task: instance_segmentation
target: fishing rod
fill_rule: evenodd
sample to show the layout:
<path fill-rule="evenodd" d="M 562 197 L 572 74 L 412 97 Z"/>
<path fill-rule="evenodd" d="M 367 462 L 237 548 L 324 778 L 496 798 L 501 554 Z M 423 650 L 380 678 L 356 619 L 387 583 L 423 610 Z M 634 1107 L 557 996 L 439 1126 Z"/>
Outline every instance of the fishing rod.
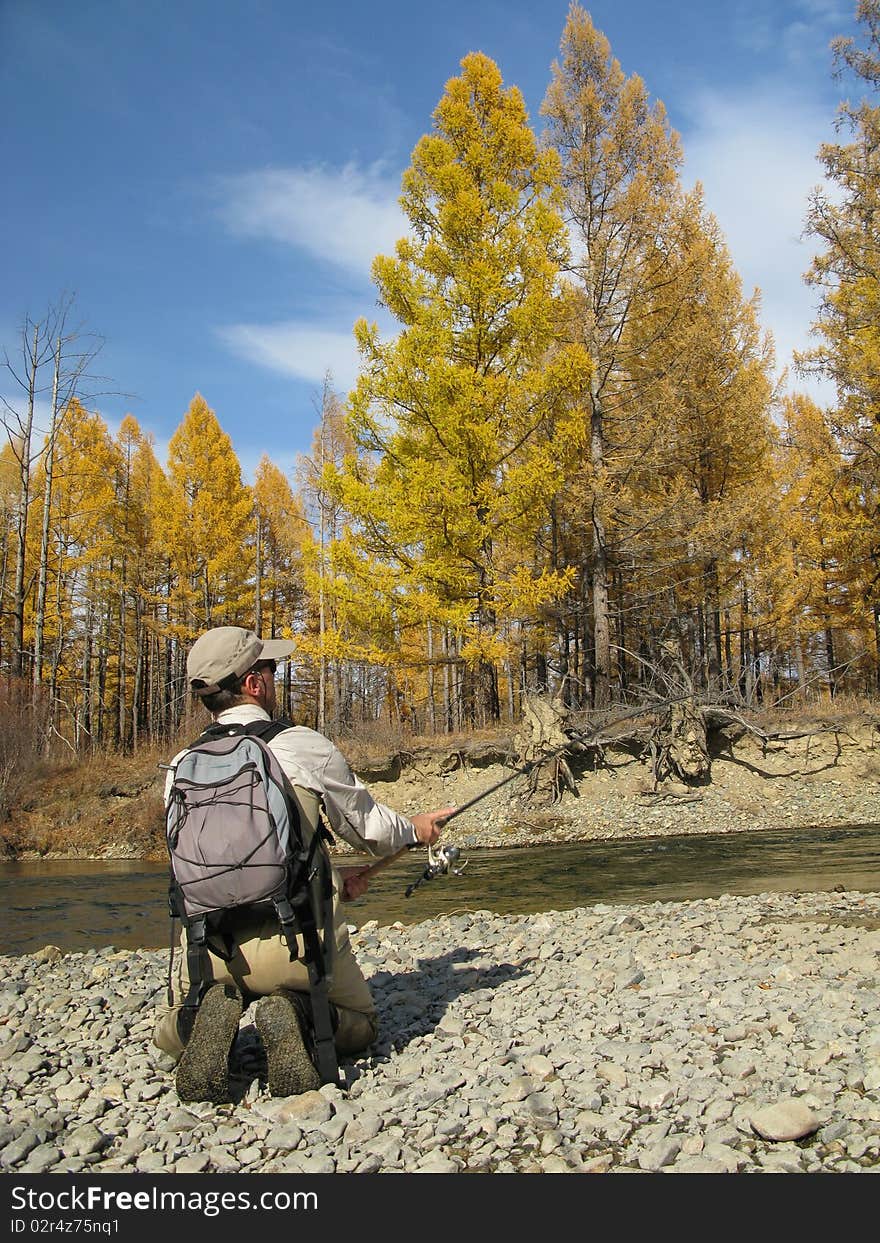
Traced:
<path fill-rule="evenodd" d="M 450 874 L 460 876 L 467 865 L 468 860 L 464 860 L 458 867 L 454 866 L 459 861 L 461 853 L 459 846 L 448 844 L 435 851 L 428 845 L 428 861 L 419 877 L 406 888 L 404 896 L 409 899 L 423 881 L 431 880 L 440 875 Z M 512 781 L 531 772 L 537 767 L 567 750 L 571 744 L 568 742 L 518 767 L 512 772 L 463 804 L 438 822 L 438 827 L 444 828 L 451 820 L 467 811 Z"/>
<path fill-rule="evenodd" d="M 443 828 L 451 821 L 519 777 L 528 775 L 535 769 L 571 749 L 573 745 L 584 744 L 597 735 L 603 729 L 646 714 L 684 699 L 693 698 L 689 693 L 622 714 L 610 721 L 603 722 L 579 737 L 567 739 L 564 743 L 517 767 L 510 773 L 485 789 L 437 822 L 439 828 Z M 450 844 L 434 850 L 428 845 L 428 861 L 418 879 L 407 887 L 404 895 L 409 898 L 422 882 L 445 874 L 460 875 L 467 865 L 467 859 L 457 867 L 461 854 L 460 847 Z M 416 842 L 407 845 L 393 854 L 381 859 L 359 874 L 365 879 L 370 878 L 421 843 Z"/>
<path fill-rule="evenodd" d="M 461 853 L 459 846 L 447 844 L 435 851 L 428 845 L 428 861 L 417 881 L 407 887 L 404 896 L 409 897 L 422 882 L 450 872 L 459 876 L 467 865 L 467 859 L 457 868 L 453 866 L 459 861 Z M 529 774 L 534 768 L 569 748 L 569 742 L 518 768 L 454 810 L 448 815 L 437 821 L 438 828 L 445 828 L 448 823 L 518 777 Z M 390 855 L 382 858 L 359 873 L 362 878 L 369 880 L 404 855 L 417 848 L 421 843 L 413 842 Z"/>

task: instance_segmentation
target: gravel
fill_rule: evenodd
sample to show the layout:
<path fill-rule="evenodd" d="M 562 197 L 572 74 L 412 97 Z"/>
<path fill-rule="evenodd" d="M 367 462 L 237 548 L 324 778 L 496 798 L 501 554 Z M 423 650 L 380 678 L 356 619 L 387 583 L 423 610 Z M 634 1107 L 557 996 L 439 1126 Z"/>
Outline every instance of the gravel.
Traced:
<path fill-rule="evenodd" d="M 265 1086 L 265 1063 L 250 1009 L 243 1017 L 232 1060 L 233 1105 L 180 1105 L 168 1059 L 149 1044 L 155 1010 L 164 1004 L 165 953 L 107 948 L 80 953 L 25 955 L 0 959 L 0 1170 L 7 1172 L 448 1172 L 856 1172 L 880 1168 L 880 1003 L 876 967 L 880 938 L 880 894 L 832 893 L 732 896 L 681 903 L 606 905 L 533 915 L 456 914 L 409 926 L 365 924 L 352 938 L 380 1010 L 381 1036 L 368 1056 L 343 1063 L 344 1088 L 329 1086 L 296 1098 L 272 1099 Z"/>

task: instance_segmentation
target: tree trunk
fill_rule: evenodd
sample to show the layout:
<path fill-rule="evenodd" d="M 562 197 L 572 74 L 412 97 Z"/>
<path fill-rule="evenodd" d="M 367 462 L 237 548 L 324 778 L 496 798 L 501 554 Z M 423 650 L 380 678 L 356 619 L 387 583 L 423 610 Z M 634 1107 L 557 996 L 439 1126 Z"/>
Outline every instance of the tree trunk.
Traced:
<path fill-rule="evenodd" d="M 256 552 L 255 575 L 255 632 L 258 636 L 262 636 L 262 575 L 263 571 L 262 560 L 262 522 L 258 507 L 256 513 Z"/>
<path fill-rule="evenodd" d="M 806 682 L 805 665 L 802 638 L 799 630 L 795 631 L 795 648 L 794 650 L 797 684 L 799 692 L 799 698 L 806 699 Z"/>
<path fill-rule="evenodd" d="M 428 619 L 426 625 L 426 646 L 428 663 L 427 678 L 427 720 L 428 732 L 433 736 L 436 732 L 435 705 L 434 701 L 435 691 L 434 641 L 432 621 Z"/>
<path fill-rule="evenodd" d="M 24 672 L 24 637 L 25 586 L 28 516 L 30 497 L 30 461 L 36 393 L 36 382 L 39 352 L 39 325 L 34 325 L 33 348 L 29 363 L 27 399 L 27 411 L 20 442 L 16 447 L 19 469 L 19 490 L 17 520 L 17 530 L 16 567 L 13 606 L 13 648 L 11 664 L 13 676 L 21 678 Z"/>
<path fill-rule="evenodd" d="M 828 678 L 828 684 L 829 694 L 832 699 L 835 697 L 837 687 L 836 666 L 833 631 L 831 625 L 826 625 L 824 633 Z"/>
<path fill-rule="evenodd" d="M 126 751 L 128 744 L 127 680 L 128 676 L 127 661 L 127 635 L 128 613 L 127 606 L 126 557 L 123 556 L 121 568 L 121 582 L 119 596 L 119 617 L 117 694 L 118 716 L 118 739 L 120 748 Z"/>
<path fill-rule="evenodd" d="M 624 612 L 622 605 L 623 599 L 623 583 L 621 574 L 614 574 L 615 590 L 615 626 L 618 652 L 617 661 L 619 673 L 619 683 L 621 691 L 625 693 L 628 687 L 628 681 L 626 647 L 626 634 Z M 570 701 L 567 702 L 570 707 Z"/>
<path fill-rule="evenodd" d="M 704 572 L 706 639 L 705 650 L 706 686 L 711 696 L 718 694 L 722 663 L 722 648 L 717 565 L 714 559 L 707 563 Z"/>
<path fill-rule="evenodd" d="M 91 603 L 87 611 L 82 674 L 82 711 L 81 715 L 82 729 L 87 741 L 84 745 L 90 745 L 92 729 L 92 698 L 91 689 L 92 669 L 92 636 L 91 627 L 93 612 Z M 76 744 L 79 748 L 79 739 Z"/>
<path fill-rule="evenodd" d="M 144 648 L 143 605 L 137 593 L 135 599 L 135 649 L 136 655 L 132 691 L 131 716 L 131 731 L 132 749 L 136 752 L 138 748 L 141 729 L 143 724 L 143 709 L 142 704 L 144 677 Z"/>
<path fill-rule="evenodd" d="M 763 687 L 761 675 L 760 660 L 762 651 L 758 632 L 756 627 L 752 627 L 752 658 L 754 666 L 754 685 L 756 702 L 760 703 L 763 702 Z"/>
<path fill-rule="evenodd" d="M 52 389 L 50 429 L 44 459 L 45 482 L 41 530 L 41 543 L 38 573 L 38 585 L 34 624 L 33 689 L 33 695 L 35 704 L 42 676 L 43 650 L 48 576 L 51 506 L 54 466 L 54 455 L 55 441 L 58 428 L 58 393 L 61 352 L 61 341 L 59 337 L 56 342 Z"/>

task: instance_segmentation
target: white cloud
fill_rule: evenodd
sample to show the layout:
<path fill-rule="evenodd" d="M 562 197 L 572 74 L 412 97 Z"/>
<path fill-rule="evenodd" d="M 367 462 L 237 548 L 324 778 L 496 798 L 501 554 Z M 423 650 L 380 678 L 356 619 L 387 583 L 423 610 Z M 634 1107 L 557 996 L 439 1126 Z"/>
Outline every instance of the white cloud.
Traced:
<path fill-rule="evenodd" d="M 793 0 L 783 5 L 768 5 L 765 0 L 739 0 L 733 10 L 735 19 L 734 36 L 740 46 L 759 56 L 780 54 L 789 67 L 806 71 L 808 67 L 826 72 L 830 67 L 829 43 L 832 37 L 848 29 L 852 22 L 854 5 L 835 0 Z"/>
<path fill-rule="evenodd" d="M 239 356 L 276 372 L 320 385 L 329 369 L 337 391 L 347 391 L 353 387 L 357 373 L 358 355 L 353 332 L 318 328 L 308 322 L 285 321 L 274 324 L 238 324 L 219 328 L 217 333 L 221 340 Z"/>
<path fill-rule="evenodd" d="M 703 182 L 706 207 L 718 218 L 748 297 L 756 285 L 762 292 L 762 323 L 774 334 L 779 368 L 792 366 L 792 351 L 810 345 L 810 327 L 815 317 L 816 293 L 802 281 L 818 244 L 812 238 L 802 238 L 810 191 L 822 181 L 822 170 L 815 157 L 820 143 L 832 137 L 832 115 L 813 101 L 788 94 L 769 92 L 762 94 L 709 93 L 701 96 L 689 111 L 694 120 L 684 139 L 688 180 Z M 821 381 L 800 379 L 791 370 L 788 386 L 811 392 L 818 401 L 832 401 L 833 393 Z"/>
<path fill-rule="evenodd" d="M 239 235 L 282 242 L 366 278 L 376 254 L 392 254 L 395 242 L 407 232 L 407 223 L 398 204 L 399 176 L 391 176 L 378 164 L 362 170 L 352 163 L 340 169 L 321 167 L 289 168 L 250 172 L 220 180 L 219 188 L 224 200 L 219 213 L 229 229 Z"/>

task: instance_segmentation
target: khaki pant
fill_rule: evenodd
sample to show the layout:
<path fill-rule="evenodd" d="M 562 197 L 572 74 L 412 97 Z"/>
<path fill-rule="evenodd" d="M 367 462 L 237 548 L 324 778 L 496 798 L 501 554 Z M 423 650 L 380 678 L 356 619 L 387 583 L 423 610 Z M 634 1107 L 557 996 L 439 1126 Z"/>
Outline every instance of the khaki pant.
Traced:
<path fill-rule="evenodd" d="M 272 994 L 282 988 L 308 993 L 309 984 L 307 968 L 304 963 L 302 938 L 297 938 L 299 958 L 291 963 L 289 949 L 281 934 L 277 918 L 271 909 L 267 914 L 242 913 L 230 919 L 230 930 L 235 944 L 229 961 L 209 951 L 207 974 L 217 983 L 234 983 L 240 991 L 246 1004 L 254 998 Z M 376 1013 L 370 990 L 351 950 L 348 931 L 339 909 L 339 879 L 334 871 L 334 912 L 336 948 L 329 999 L 337 1007 L 339 1023 L 334 1037 L 337 1050 L 342 1056 L 362 1052 L 376 1039 L 378 1029 Z M 185 933 L 182 933 L 177 973 L 172 982 L 172 1004 L 158 1020 L 153 1033 L 153 1043 L 164 1052 L 179 1058 L 184 1046 L 177 1027 L 177 1017 L 189 988 L 185 948 Z M 295 787 L 303 816 L 315 824 L 317 817 L 317 799 L 308 792 Z"/>

